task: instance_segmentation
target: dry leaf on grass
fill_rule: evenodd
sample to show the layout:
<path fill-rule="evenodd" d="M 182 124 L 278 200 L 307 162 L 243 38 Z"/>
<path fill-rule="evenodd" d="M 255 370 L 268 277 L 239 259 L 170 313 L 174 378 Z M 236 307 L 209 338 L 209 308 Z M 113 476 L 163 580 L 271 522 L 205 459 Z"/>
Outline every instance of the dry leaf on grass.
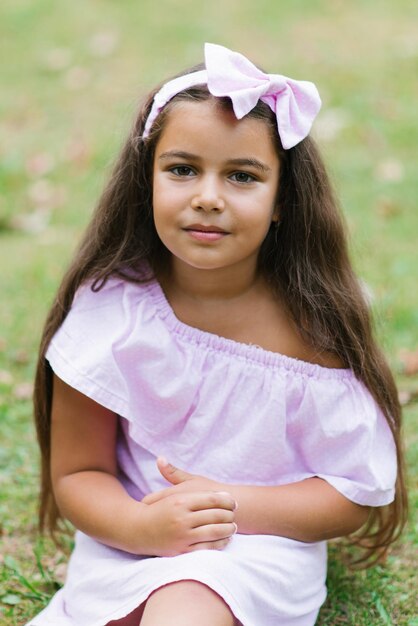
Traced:
<path fill-rule="evenodd" d="M 399 401 L 401 405 L 402 406 L 406 406 L 418 400 L 418 389 L 414 389 L 408 390 L 404 389 L 399 391 Z"/>
<path fill-rule="evenodd" d="M 400 204 L 391 198 L 385 196 L 381 196 L 376 199 L 375 208 L 377 214 L 383 218 L 390 218 L 402 214 L 402 208 Z"/>
<path fill-rule="evenodd" d="M 103 58 L 111 55 L 115 50 L 117 46 L 119 41 L 119 37 L 117 33 L 110 31 L 105 32 L 101 32 L 97 33 L 90 39 L 89 46 L 91 52 L 94 56 Z"/>
<path fill-rule="evenodd" d="M 54 158 L 51 154 L 44 152 L 40 152 L 42 153 L 37 153 L 28 158 L 26 162 L 26 170 L 29 175 L 36 177 L 40 177 L 51 172 L 55 167 L 56 163 Z"/>
<path fill-rule="evenodd" d="M 413 376 L 418 374 L 418 349 L 412 350 L 402 349 L 399 353 L 399 360 L 401 365 L 402 373 L 407 376 Z"/>
<path fill-rule="evenodd" d="M 8 371 L 4 370 L 0 370 L 0 385 L 11 386 L 13 383 L 13 379 L 14 381 L 12 374 Z"/>
<path fill-rule="evenodd" d="M 46 68 L 52 71 L 58 71 L 62 70 L 66 68 L 70 65 L 72 58 L 72 53 L 70 49 L 66 48 L 55 48 L 48 50 L 44 56 L 43 63 Z"/>
<path fill-rule="evenodd" d="M 91 75 L 90 71 L 86 68 L 79 66 L 74 66 L 69 69 L 66 74 L 65 79 L 65 85 L 68 90 L 75 91 L 80 90 L 84 88 L 90 84 L 91 80 Z"/>
<path fill-rule="evenodd" d="M 64 146 L 62 157 L 64 161 L 73 163 L 79 167 L 84 168 L 89 164 L 91 157 L 91 149 L 88 143 L 81 137 L 75 137 L 75 136 L 71 138 L 66 146 Z"/>
<path fill-rule="evenodd" d="M 10 226 L 15 230 L 29 234 L 36 235 L 44 231 L 48 227 L 50 220 L 50 209 L 39 208 L 31 213 L 16 215 L 10 221 Z"/>
<path fill-rule="evenodd" d="M 380 181 L 385 182 L 401 182 L 404 178 L 404 168 L 403 164 L 399 161 L 395 159 L 388 159 L 378 163 L 375 172 L 375 178 Z"/>
<path fill-rule="evenodd" d="M 25 365 L 29 363 L 30 357 L 28 351 L 24 349 L 19 349 L 14 352 L 14 353 L 12 357 L 12 360 L 15 364 L 20 365 Z"/>
<path fill-rule="evenodd" d="M 16 385 L 13 390 L 13 394 L 16 399 L 21 400 L 28 400 L 32 398 L 33 392 L 33 384 L 28 382 L 24 382 Z"/>

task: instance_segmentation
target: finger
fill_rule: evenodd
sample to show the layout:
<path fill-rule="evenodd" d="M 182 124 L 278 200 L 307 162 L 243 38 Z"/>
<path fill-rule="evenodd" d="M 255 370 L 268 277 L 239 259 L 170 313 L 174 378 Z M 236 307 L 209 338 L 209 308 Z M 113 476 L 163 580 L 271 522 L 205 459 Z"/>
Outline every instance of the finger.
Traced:
<path fill-rule="evenodd" d="M 141 502 L 147 504 L 152 504 L 172 495 L 173 495 L 172 487 L 168 487 L 168 488 L 148 494 L 143 498 Z"/>
<path fill-rule="evenodd" d="M 210 524 L 198 527 L 193 529 L 191 536 L 193 540 L 190 545 L 197 543 L 217 541 L 229 538 L 237 532 L 237 524 L 233 522 L 232 523 L 214 524 Z"/>
<path fill-rule="evenodd" d="M 172 484 L 175 485 L 179 484 L 194 477 L 193 475 L 178 468 L 169 463 L 164 457 L 158 457 L 157 462 L 157 466 L 160 472 L 164 478 Z"/>
<path fill-rule="evenodd" d="M 225 539 L 217 540 L 217 541 L 197 543 L 190 546 L 187 551 L 190 552 L 201 550 L 221 550 L 225 548 L 230 542 L 230 537 Z"/>
<path fill-rule="evenodd" d="M 193 512 L 193 516 L 191 519 L 193 529 L 194 528 L 211 524 L 217 524 L 230 523 L 234 522 L 234 512 L 228 509 L 207 509 Z"/>
<path fill-rule="evenodd" d="M 210 509 L 224 509 L 232 511 L 236 510 L 236 502 L 232 496 L 226 492 L 217 492 L 208 491 L 204 492 L 191 492 L 187 494 L 190 496 L 190 510 L 194 511 Z"/>

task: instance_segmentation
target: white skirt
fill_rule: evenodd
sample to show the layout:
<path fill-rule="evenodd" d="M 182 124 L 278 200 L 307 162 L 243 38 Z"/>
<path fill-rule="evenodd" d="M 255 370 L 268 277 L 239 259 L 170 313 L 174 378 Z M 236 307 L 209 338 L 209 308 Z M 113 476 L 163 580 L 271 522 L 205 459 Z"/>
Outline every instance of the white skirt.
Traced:
<path fill-rule="evenodd" d="M 106 546 L 77 531 L 75 548 L 71 556 L 65 585 L 53 598 L 48 606 L 25 626 L 105 626 L 109 621 L 123 618 L 145 601 L 153 591 L 164 585 L 181 580 L 194 580 L 205 584 L 223 598 L 236 618 L 245 626 L 314 626 L 320 607 L 326 596 L 326 542 L 304 543 L 282 537 L 262 535 L 235 535 L 226 548 L 220 551 L 203 550 L 172 557 L 150 557 L 136 556 Z"/>

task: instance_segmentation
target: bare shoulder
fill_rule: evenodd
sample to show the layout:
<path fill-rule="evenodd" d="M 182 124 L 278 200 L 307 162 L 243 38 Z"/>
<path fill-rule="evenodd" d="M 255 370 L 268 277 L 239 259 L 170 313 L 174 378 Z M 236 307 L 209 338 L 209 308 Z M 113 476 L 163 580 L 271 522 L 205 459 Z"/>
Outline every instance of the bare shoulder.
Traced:
<path fill-rule="evenodd" d="M 341 369 L 346 367 L 342 359 L 337 354 L 327 351 L 320 350 L 306 340 L 293 322 L 289 321 L 286 330 L 286 339 L 282 340 L 283 348 L 279 351 L 287 356 L 310 363 L 318 365 L 325 368 L 336 369 Z"/>
<path fill-rule="evenodd" d="M 315 346 L 304 337 L 302 331 L 296 325 L 289 315 L 287 319 L 287 331 L 289 339 L 290 350 L 294 353 L 288 355 L 310 363 L 318 365 L 325 368 L 336 369 L 342 369 L 346 367 L 346 365 L 338 354 L 330 351 L 322 350 Z"/>
<path fill-rule="evenodd" d="M 270 300 L 270 305 L 266 309 L 265 323 L 260 327 L 263 334 L 263 342 L 267 348 L 292 358 L 319 365 L 326 368 L 337 369 L 345 368 L 346 366 L 342 359 L 335 353 L 328 351 L 320 350 L 305 338 L 300 328 L 298 328 L 286 306 L 275 298 Z"/>

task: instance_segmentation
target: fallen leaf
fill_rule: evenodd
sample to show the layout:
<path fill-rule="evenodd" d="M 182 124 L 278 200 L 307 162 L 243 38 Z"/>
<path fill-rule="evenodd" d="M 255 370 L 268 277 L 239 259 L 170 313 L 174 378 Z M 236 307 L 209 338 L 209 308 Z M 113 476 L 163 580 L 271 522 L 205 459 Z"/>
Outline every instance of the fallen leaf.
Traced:
<path fill-rule="evenodd" d="M 408 376 L 412 376 L 418 373 L 418 350 L 411 351 L 406 349 L 402 349 L 399 353 L 399 360 L 401 365 L 402 373 Z"/>
<path fill-rule="evenodd" d="M 33 383 L 25 382 L 15 385 L 13 392 L 14 397 L 19 400 L 28 400 L 32 398 L 33 392 Z"/>
<path fill-rule="evenodd" d="M 398 54 L 402 58 L 409 58 L 418 56 L 418 43 L 415 30 L 413 33 L 404 33 L 399 37 L 395 41 L 395 48 Z"/>
<path fill-rule="evenodd" d="M 37 209 L 52 209 L 61 206 L 67 200 L 67 191 L 65 187 L 61 185 L 55 185 L 45 178 L 40 178 L 30 185 L 27 192 L 30 202 Z"/>
<path fill-rule="evenodd" d="M 89 71 L 85 68 L 78 66 L 74 66 L 67 71 L 65 78 L 65 84 L 68 89 L 74 91 L 82 89 L 88 85 L 91 80 L 91 75 Z"/>
<path fill-rule="evenodd" d="M 376 206 L 376 212 L 382 217 L 387 218 L 395 216 L 401 213 L 402 209 L 400 205 L 392 199 L 386 196 L 382 196 L 377 199 Z"/>
<path fill-rule="evenodd" d="M 85 139 L 73 137 L 69 142 L 64 148 L 63 159 L 70 162 L 75 163 L 77 166 L 84 167 L 89 163 L 90 159 L 90 148 Z"/>
<path fill-rule="evenodd" d="M 50 220 L 50 212 L 48 209 L 40 208 L 32 213 L 14 216 L 10 221 L 10 226 L 15 230 L 34 235 L 41 233 L 47 228 Z"/>
<path fill-rule="evenodd" d="M 44 206 L 46 205 L 50 205 L 55 193 L 55 186 L 48 180 L 43 178 L 38 180 L 31 185 L 28 190 L 28 195 L 31 201 L 36 205 L 40 205 Z"/>
<path fill-rule="evenodd" d="M 118 43 L 119 37 L 117 33 L 110 31 L 105 32 L 101 32 L 97 33 L 90 39 L 89 46 L 91 52 L 94 56 L 99 57 L 106 57 L 111 55 L 115 50 Z"/>
<path fill-rule="evenodd" d="M 404 178 L 404 168 L 403 164 L 399 161 L 395 159 L 387 159 L 378 163 L 375 172 L 375 178 L 383 182 L 401 182 Z"/>
<path fill-rule="evenodd" d="M 0 370 L 0 383 L 1 385 L 10 386 L 13 384 L 13 379 L 14 381 L 12 374 L 8 371 L 4 370 Z"/>
<path fill-rule="evenodd" d="M 44 56 L 44 65 L 50 70 L 55 71 L 59 71 L 64 69 L 69 66 L 71 62 L 72 56 L 71 50 L 64 48 L 55 48 L 48 51 Z"/>
<path fill-rule="evenodd" d="M 24 365 L 28 363 L 29 361 L 29 356 L 28 352 L 24 349 L 18 349 L 13 355 L 12 359 L 14 363 L 20 365 Z"/>
<path fill-rule="evenodd" d="M 402 406 L 406 406 L 418 400 L 418 389 L 413 389 L 415 390 L 400 390 L 399 393 L 399 401 L 401 405 Z"/>
<path fill-rule="evenodd" d="M 40 177 L 51 172 L 55 166 L 55 161 L 54 157 L 50 154 L 45 152 L 41 152 L 33 155 L 27 159 L 26 164 L 26 170 L 29 175 L 36 177 Z"/>
<path fill-rule="evenodd" d="M 347 113 L 342 109 L 335 108 L 333 109 L 329 109 L 321 114 L 316 121 L 314 131 L 315 136 L 321 141 L 332 141 L 338 136 L 343 129 L 347 127 L 349 122 Z"/>

